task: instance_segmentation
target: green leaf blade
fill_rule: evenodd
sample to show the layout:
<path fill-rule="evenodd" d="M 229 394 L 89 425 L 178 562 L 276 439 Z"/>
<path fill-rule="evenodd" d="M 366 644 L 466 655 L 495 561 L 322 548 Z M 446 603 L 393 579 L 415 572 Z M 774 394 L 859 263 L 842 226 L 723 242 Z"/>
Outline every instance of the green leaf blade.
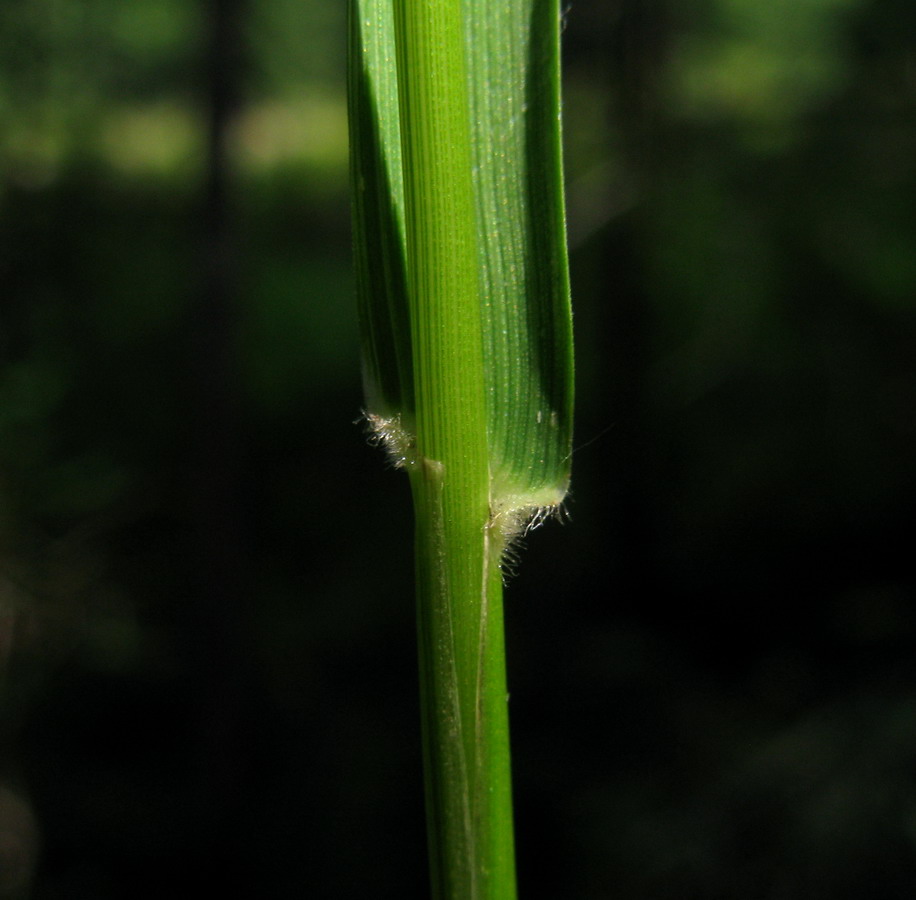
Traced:
<path fill-rule="evenodd" d="M 573 384 L 572 330 L 564 216 L 560 132 L 559 55 L 559 9 L 555 0 L 464 0 L 480 258 L 480 273 L 488 403 L 488 425 L 493 509 L 511 511 L 557 506 L 565 495 L 569 480 L 572 428 Z"/>
<path fill-rule="evenodd" d="M 400 419 L 402 430 L 413 430 L 413 372 L 407 289 L 407 270 L 403 173 L 393 8 L 391 0 L 353 0 L 350 11 L 348 91 L 350 129 L 353 235 L 365 399 L 368 412 L 380 420 Z"/>
<path fill-rule="evenodd" d="M 572 431 L 573 383 L 572 331 L 564 215 L 560 131 L 559 58 L 559 10 L 557 0 L 464 0 L 462 7 L 466 47 L 472 162 L 477 223 L 480 299 L 492 508 L 497 514 L 532 511 L 560 504 L 569 484 Z M 415 422 L 413 339 L 410 332 L 403 164 L 392 0 L 355 0 L 351 26 L 351 112 L 355 248 L 367 407 L 396 461 L 407 459 Z"/>

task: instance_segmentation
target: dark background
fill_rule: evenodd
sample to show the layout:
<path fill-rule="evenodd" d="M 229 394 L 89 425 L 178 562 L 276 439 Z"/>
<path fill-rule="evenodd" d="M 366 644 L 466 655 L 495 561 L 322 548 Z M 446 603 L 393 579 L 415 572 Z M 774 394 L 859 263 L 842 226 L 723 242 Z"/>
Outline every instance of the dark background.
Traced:
<path fill-rule="evenodd" d="M 426 894 L 407 483 L 363 439 L 348 223 L 344 3 L 298 0 L 3 0 L 0 20 L 0 896 L 57 900 L 195 895 L 421 897 Z M 913 549 L 916 488 L 916 5 L 910 0 L 605 0 L 575 3 L 564 14 L 567 168 L 579 390 L 571 523 L 534 532 L 506 598 L 521 895 L 646 900 L 909 898 L 916 889 L 916 618 Z"/>

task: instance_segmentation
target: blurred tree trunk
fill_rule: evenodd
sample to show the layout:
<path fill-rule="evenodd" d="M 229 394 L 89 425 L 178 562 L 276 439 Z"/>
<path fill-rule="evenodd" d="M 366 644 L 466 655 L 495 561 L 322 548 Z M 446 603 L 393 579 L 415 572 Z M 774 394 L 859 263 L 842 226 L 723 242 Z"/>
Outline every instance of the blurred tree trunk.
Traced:
<path fill-rule="evenodd" d="M 200 284 L 190 318 L 188 495 L 192 549 L 190 587 L 192 592 L 191 633 L 187 641 L 200 704 L 200 810 L 212 824 L 224 821 L 225 834 L 213 836 L 225 852 L 232 852 L 225 842 L 237 830 L 232 823 L 242 811 L 232 807 L 247 776 L 246 741 L 250 727 L 250 617 L 247 554 L 241 508 L 242 438 L 240 424 L 240 376 L 237 352 L 239 269 L 234 226 L 230 129 L 239 108 L 243 71 L 243 32 L 244 0 L 206 0 L 206 50 L 202 89 L 206 108 L 207 164 L 201 211 Z"/>

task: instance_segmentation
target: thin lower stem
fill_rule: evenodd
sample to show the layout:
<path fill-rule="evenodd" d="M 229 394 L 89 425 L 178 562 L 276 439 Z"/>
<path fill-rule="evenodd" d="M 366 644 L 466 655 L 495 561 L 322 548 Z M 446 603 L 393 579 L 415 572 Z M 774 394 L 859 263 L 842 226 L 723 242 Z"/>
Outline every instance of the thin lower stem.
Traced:
<path fill-rule="evenodd" d="M 489 558 L 486 527 L 475 532 L 487 555 L 477 593 L 461 596 L 445 588 L 449 578 L 448 526 L 443 517 L 441 472 L 429 465 L 425 472 L 416 472 L 413 479 L 417 524 L 418 635 L 429 845 L 433 896 L 442 900 L 510 900 L 515 897 L 514 851 L 501 571 Z"/>

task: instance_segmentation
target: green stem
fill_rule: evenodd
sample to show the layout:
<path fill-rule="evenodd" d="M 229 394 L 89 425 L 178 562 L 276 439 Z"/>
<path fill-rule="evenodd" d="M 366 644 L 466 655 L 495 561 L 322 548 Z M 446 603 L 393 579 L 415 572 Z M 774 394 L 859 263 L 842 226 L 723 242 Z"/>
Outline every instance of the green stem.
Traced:
<path fill-rule="evenodd" d="M 415 505 L 421 693 L 431 869 L 434 896 L 446 900 L 508 899 L 515 895 L 501 582 L 496 549 L 491 546 L 486 405 L 470 136 L 461 0 L 395 0 L 395 23 L 405 184 L 408 281 L 416 411 L 416 463 L 410 472 Z"/>

